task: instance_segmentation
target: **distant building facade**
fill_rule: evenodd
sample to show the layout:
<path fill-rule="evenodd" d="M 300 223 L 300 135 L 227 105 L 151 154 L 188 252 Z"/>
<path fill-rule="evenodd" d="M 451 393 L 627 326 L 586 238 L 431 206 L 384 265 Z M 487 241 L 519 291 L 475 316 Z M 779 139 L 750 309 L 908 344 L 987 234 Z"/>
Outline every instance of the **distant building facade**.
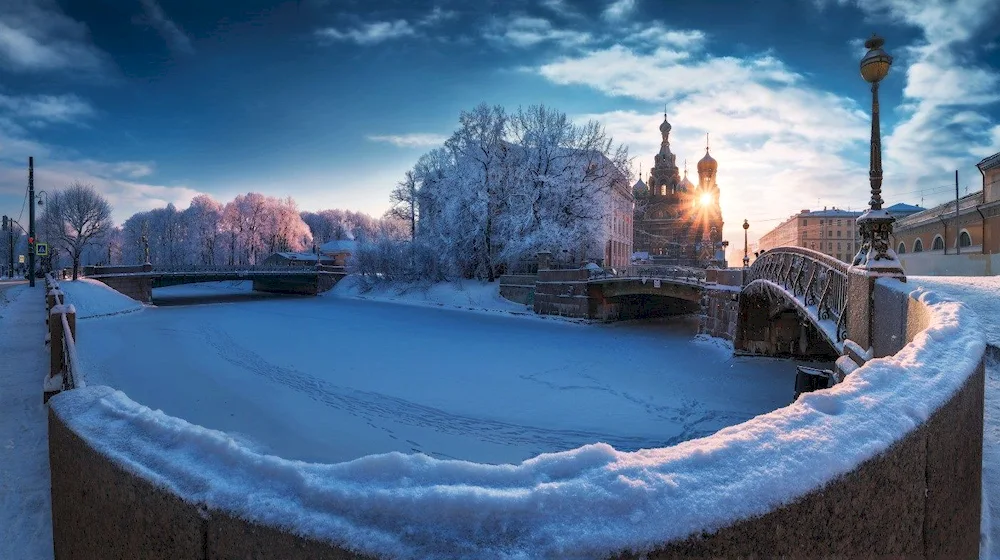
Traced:
<path fill-rule="evenodd" d="M 894 225 L 892 241 L 897 253 L 901 256 L 914 253 L 930 253 L 943 256 L 961 254 L 1000 254 L 1000 152 L 981 160 L 977 166 L 982 175 L 983 185 L 981 190 L 898 220 Z"/>
<path fill-rule="evenodd" d="M 603 205 L 606 209 L 605 216 L 603 222 L 600 242 L 604 247 L 604 265 L 618 268 L 625 267 L 629 264 L 631 255 L 633 251 L 633 215 L 635 203 L 633 195 L 626 180 L 616 181 L 613 186 L 607 193 L 602 195 L 606 198 Z"/>
<path fill-rule="evenodd" d="M 693 184 L 688 178 L 686 167 L 682 178 L 676 163 L 676 155 L 671 152 L 669 138 L 672 127 L 664 114 L 664 122 L 660 125 L 661 141 L 660 151 L 654 156 L 654 165 L 646 181 L 640 178 L 632 188 L 635 199 L 634 242 L 636 252 L 646 254 L 654 263 L 696 265 L 717 261 L 722 245 L 723 222 L 719 198 L 720 190 L 716 180 L 718 163 L 710 154 L 707 145 L 705 156 L 697 163 L 698 185 Z"/>

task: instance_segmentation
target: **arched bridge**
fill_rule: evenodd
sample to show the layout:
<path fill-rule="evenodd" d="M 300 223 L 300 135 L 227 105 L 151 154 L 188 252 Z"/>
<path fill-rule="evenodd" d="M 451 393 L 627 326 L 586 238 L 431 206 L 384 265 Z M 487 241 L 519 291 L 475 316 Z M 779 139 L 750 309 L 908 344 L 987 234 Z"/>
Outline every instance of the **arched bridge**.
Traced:
<path fill-rule="evenodd" d="M 255 291 L 314 295 L 329 289 L 346 274 L 344 267 L 318 266 L 250 266 L 164 267 L 147 264 L 131 266 L 84 267 L 85 276 L 102 282 L 114 289 L 136 300 L 148 303 L 152 300 L 152 289 L 190 283 L 222 281 L 251 280 Z"/>
<path fill-rule="evenodd" d="M 746 284 L 741 293 L 734 347 L 739 351 L 772 355 L 819 356 L 837 357 L 842 354 L 847 331 L 849 265 L 839 260 L 806 248 L 783 247 L 771 250 L 761 255 L 747 272 Z"/>
<path fill-rule="evenodd" d="M 615 320 L 699 312 L 701 299 L 705 284 L 705 270 L 679 267 L 631 266 L 619 269 L 582 268 L 560 269 L 539 269 L 534 287 L 533 304 L 536 313 L 602 320 Z"/>

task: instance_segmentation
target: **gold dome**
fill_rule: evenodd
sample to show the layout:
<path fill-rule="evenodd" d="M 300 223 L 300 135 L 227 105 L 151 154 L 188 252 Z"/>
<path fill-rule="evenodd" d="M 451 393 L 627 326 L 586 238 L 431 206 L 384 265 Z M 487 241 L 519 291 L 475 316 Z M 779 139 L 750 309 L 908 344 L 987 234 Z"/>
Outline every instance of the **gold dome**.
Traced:
<path fill-rule="evenodd" d="M 671 131 L 672 127 L 670 123 L 668 122 L 666 114 L 664 116 L 664 120 L 661 124 L 659 128 L 662 135 L 666 136 Z"/>
<path fill-rule="evenodd" d="M 716 160 L 709 155 L 708 149 L 706 149 L 706 155 L 698 162 L 697 167 L 699 174 L 708 173 L 715 173 L 718 165 Z"/>

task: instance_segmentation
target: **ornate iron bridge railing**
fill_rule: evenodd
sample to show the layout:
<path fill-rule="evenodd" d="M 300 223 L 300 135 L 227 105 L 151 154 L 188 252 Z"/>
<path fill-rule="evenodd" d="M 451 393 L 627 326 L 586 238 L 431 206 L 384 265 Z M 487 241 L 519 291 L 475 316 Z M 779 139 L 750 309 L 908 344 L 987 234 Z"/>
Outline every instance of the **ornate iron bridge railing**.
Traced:
<path fill-rule="evenodd" d="M 630 278 L 669 279 L 682 280 L 695 283 L 704 283 L 706 274 L 704 269 L 690 267 L 674 266 L 639 265 L 631 265 L 619 268 L 607 267 L 601 269 L 595 269 L 591 271 L 590 279 L 613 278 L 619 278 L 623 279 Z"/>
<path fill-rule="evenodd" d="M 795 247 L 782 247 L 767 251 L 758 258 L 747 272 L 747 285 L 756 280 L 767 280 L 785 289 L 802 302 L 807 309 L 815 308 L 816 318 L 821 321 L 832 321 L 835 325 L 835 338 L 838 343 L 846 338 L 846 319 L 848 279 L 848 265 L 837 259 L 810 249 Z"/>

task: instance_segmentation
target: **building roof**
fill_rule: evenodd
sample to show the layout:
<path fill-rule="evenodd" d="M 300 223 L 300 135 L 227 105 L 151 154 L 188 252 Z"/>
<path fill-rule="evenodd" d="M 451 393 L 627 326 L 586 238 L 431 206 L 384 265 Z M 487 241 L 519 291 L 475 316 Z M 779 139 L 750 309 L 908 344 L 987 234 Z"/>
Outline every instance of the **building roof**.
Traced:
<path fill-rule="evenodd" d="M 332 240 L 323 244 L 319 247 L 319 251 L 324 253 L 355 252 L 358 243 L 354 240 Z"/>
<path fill-rule="evenodd" d="M 884 209 L 891 213 L 914 213 L 919 212 L 926 209 L 918 205 L 912 205 L 904 203 L 898 203 L 888 207 Z"/>
<path fill-rule="evenodd" d="M 835 208 L 827 209 L 815 211 L 804 210 L 792 218 L 821 217 L 848 218 L 855 218 L 860 216 L 863 213 L 859 211 L 848 211 Z"/>
<path fill-rule="evenodd" d="M 301 261 L 306 262 L 316 262 L 319 258 L 318 256 L 312 253 L 288 252 L 276 252 L 274 254 L 289 260 Z"/>
<path fill-rule="evenodd" d="M 982 160 L 978 164 L 977 162 L 977 167 L 983 171 L 997 167 L 1000 167 L 1000 151 L 998 153 L 988 156 Z"/>
<path fill-rule="evenodd" d="M 919 226 L 932 221 L 938 221 L 940 216 L 946 218 L 955 214 L 955 201 L 950 201 L 943 204 L 909 215 L 897 220 L 895 227 L 898 229 L 903 228 Z M 975 212 L 977 207 L 982 201 L 982 190 L 961 197 L 958 202 L 960 215 Z"/>

